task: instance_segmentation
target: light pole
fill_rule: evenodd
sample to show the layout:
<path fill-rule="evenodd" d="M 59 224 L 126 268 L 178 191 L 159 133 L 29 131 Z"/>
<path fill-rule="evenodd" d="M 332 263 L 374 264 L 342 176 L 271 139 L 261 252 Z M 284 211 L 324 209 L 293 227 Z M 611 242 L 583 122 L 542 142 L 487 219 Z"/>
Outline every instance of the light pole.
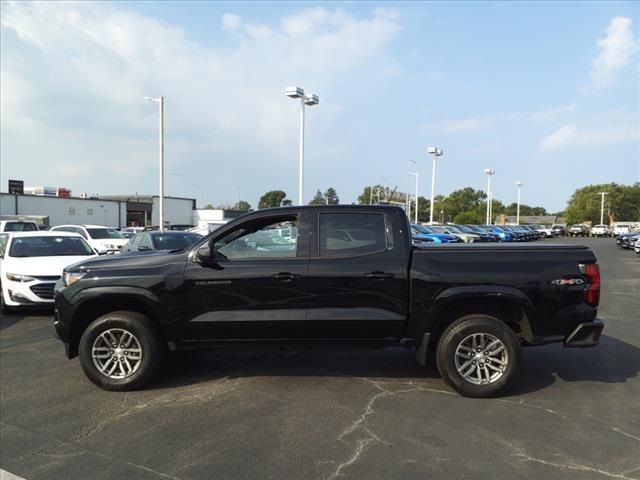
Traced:
<path fill-rule="evenodd" d="M 428 147 L 427 152 L 428 154 L 433 155 L 432 178 L 431 190 L 430 219 L 430 224 L 433 224 L 433 211 L 435 191 L 435 185 L 436 163 L 436 158 L 443 155 L 443 150 L 439 148 L 435 147 Z"/>
<path fill-rule="evenodd" d="M 521 187 L 523 186 L 522 182 L 518 181 L 516 182 L 517 190 L 517 219 L 516 224 L 519 225 L 520 219 L 520 213 Z"/>
<path fill-rule="evenodd" d="M 600 225 L 604 224 L 603 223 L 604 203 L 604 197 L 610 192 L 599 192 L 599 195 L 601 195 L 601 206 Z"/>
<path fill-rule="evenodd" d="M 294 86 L 285 88 L 285 95 L 291 98 L 300 99 L 301 108 L 300 115 L 300 134 L 299 157 L 299 205 L 303 205 L 303 188 L 304 166 L 304 139 L 305 117 L 305 106 L 311 106 L 319 104 L 319 97 L 316 95 L 305 95 L 304 91 L 301 87 Z"/>
<path fill-rule="evenodd" d="M 415 203 L 414 210 L 415 208 L 414 217 L 414 223 L 418 224 L 418 198 L 419 178 L 419 173 L 417 172 L 408 172 L 408 176 L 414 175 L 416 179 L 416 194 Z"/>
<path fill-rule="evenodd" d="M 495 170 L 487 168 L 484 171 L 487 176 L 488 181 L 487 194 L 487 201 L 486 220 L 486 224 L 490 225 L 491 213 L 491 205 L 492 201 L 491 188 L 491 176 L 495 174 Z"/>
<path fill-rule="evenodd" d="M 159 230 L 162 232 L 164 228 L 164 96 L 158 97 L 143 97 L 147 100 L 150 100 L 159 103 L 159 168 L 160 172 L 159 179 Z"/>
<path fill-rule="evenodd" d="M 410 219 L 410 197 L 409 193 L 410 185 L 410 169 L 411 163 L 415 164 L 417 163 L 413 160 L 409 160 L 407 163 L 407 186 L 406 193 L 405 206 L 405 210 L 407 213 L 408 218 Z"/>

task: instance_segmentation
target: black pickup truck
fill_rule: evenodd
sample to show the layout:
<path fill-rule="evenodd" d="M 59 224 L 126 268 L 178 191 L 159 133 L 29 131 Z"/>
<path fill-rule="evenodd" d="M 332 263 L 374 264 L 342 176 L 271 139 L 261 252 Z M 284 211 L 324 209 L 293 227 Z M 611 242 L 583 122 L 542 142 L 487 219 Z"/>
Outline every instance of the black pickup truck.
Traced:
<path fill-rule="evenodd" d="M 513 383 L 521 367 L 521 346 L 560 342 L 569 347 L 595 346 L 604 326 L 596 317 L 600 290 L 599 268 L 592 250 L 582 246 L 459 244 L 416 247 L 412 244 L 410 226 L 402 209 L 385 206 L 319 206 L 277 208 L 248 213 L 220 228 L 188 249 L 98 258 L 67 268 L 55 291 L 55 332 L 63 342 L 69 359 L 79 355 L 82 368 L 90 380 L 107 390 L 130 390 L 142 387 L 157 373 L 168 351 L 197 348 L 263 348 L 267 345 L 313 346 L 338 348 L 401 346 L 414 349 L 421 364 L 432 354 L 443 380 L 463 395 L 476 397 L 497 396 Z"/>

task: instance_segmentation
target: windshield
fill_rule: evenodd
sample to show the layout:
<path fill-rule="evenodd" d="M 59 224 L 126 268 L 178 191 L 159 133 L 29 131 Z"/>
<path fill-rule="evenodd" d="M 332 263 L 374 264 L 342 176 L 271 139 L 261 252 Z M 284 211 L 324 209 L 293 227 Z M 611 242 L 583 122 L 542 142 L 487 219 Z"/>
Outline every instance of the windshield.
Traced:
<path fill-rule="evenodd" d="M 417 232 L 422 233 L 431 233 L 427 228 L 421 225 L 417 224 L 413 224 L 411 225 Z"/>
<path fill-rule="evenodd" d="M 110 228 L 87 228 L 87 232 L 92 239 L 126 239 L 121 233 L 114 229 Z"/>
<path fill-rule="evenodd" d="M 86 256 L 95 254 L 82 237 L 60 236 L 47 236 L 45 237 L 31 237 L 13 238 L 9 252 L 9 256 L 21 258 L 26 257 L 68 256 Z"/>
<path fill-rule="evenodd" d="M 448 225 L 445 229 L 446 231 L 456 233 L 462 233 L 462 231 L 459 227 L 455 226 Z"/>
<path fill-rule="evenodd" d="M 160 250 L 172 250 L 183 249 L 188 247 L 203 237 L 199 235 L 191 233 L 186 233 L 182 234 L 153 235 L 152 238 L 155 249 Z"/>
<path fill-rule="evenodd" d="M 444 234 L 448 233 L 443 227 L 437 226 L 432 226 L 430 227 L 434 232 L 438 233 L 442 233 Z"/>
<path fill-rule="evenodd" d="M 37 231 L 38 229 L 37 224 L 30 222 L 7 222 L 4 227 L 4 231 L 9 232 L 9 231 L 13 232 L 26 231 Z"/>

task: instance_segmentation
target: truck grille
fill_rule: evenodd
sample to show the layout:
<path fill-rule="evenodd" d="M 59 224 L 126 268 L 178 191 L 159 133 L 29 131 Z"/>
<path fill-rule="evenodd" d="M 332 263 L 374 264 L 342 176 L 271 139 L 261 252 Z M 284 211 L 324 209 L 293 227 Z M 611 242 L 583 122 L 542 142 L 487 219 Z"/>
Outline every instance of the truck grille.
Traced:
<path fill-rule="evenodd" d="M 54 298 L 54 291 L 55 283 L 41 283 L 43 284 L 38 284 L 30 287 L 30 290 L 36 295 L 41 298 L 46 300 L 50 300 Z"/>

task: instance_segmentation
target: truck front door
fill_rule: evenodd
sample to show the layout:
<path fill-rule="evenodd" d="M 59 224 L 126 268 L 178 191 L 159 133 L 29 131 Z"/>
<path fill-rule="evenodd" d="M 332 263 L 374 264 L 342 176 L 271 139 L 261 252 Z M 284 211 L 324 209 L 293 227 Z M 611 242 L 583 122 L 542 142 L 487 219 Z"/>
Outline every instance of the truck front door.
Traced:
<path fill-rule="evenodd" d="M 302 239 L 299 234 L 304 212 L 289 213 L 260 216 L 242 223 L 218 236 L 214 236 L 210 242 L 212 259 L 204 264 L 196 261 L 189 262 L 185 273 L 186 299 L 186 310 L 191 338 L 210 341 L 293 338 L 304 337 L 304 323 L 307 306 L 307 295 L 303 287 L 308 265 L 308 240 Z"/>

